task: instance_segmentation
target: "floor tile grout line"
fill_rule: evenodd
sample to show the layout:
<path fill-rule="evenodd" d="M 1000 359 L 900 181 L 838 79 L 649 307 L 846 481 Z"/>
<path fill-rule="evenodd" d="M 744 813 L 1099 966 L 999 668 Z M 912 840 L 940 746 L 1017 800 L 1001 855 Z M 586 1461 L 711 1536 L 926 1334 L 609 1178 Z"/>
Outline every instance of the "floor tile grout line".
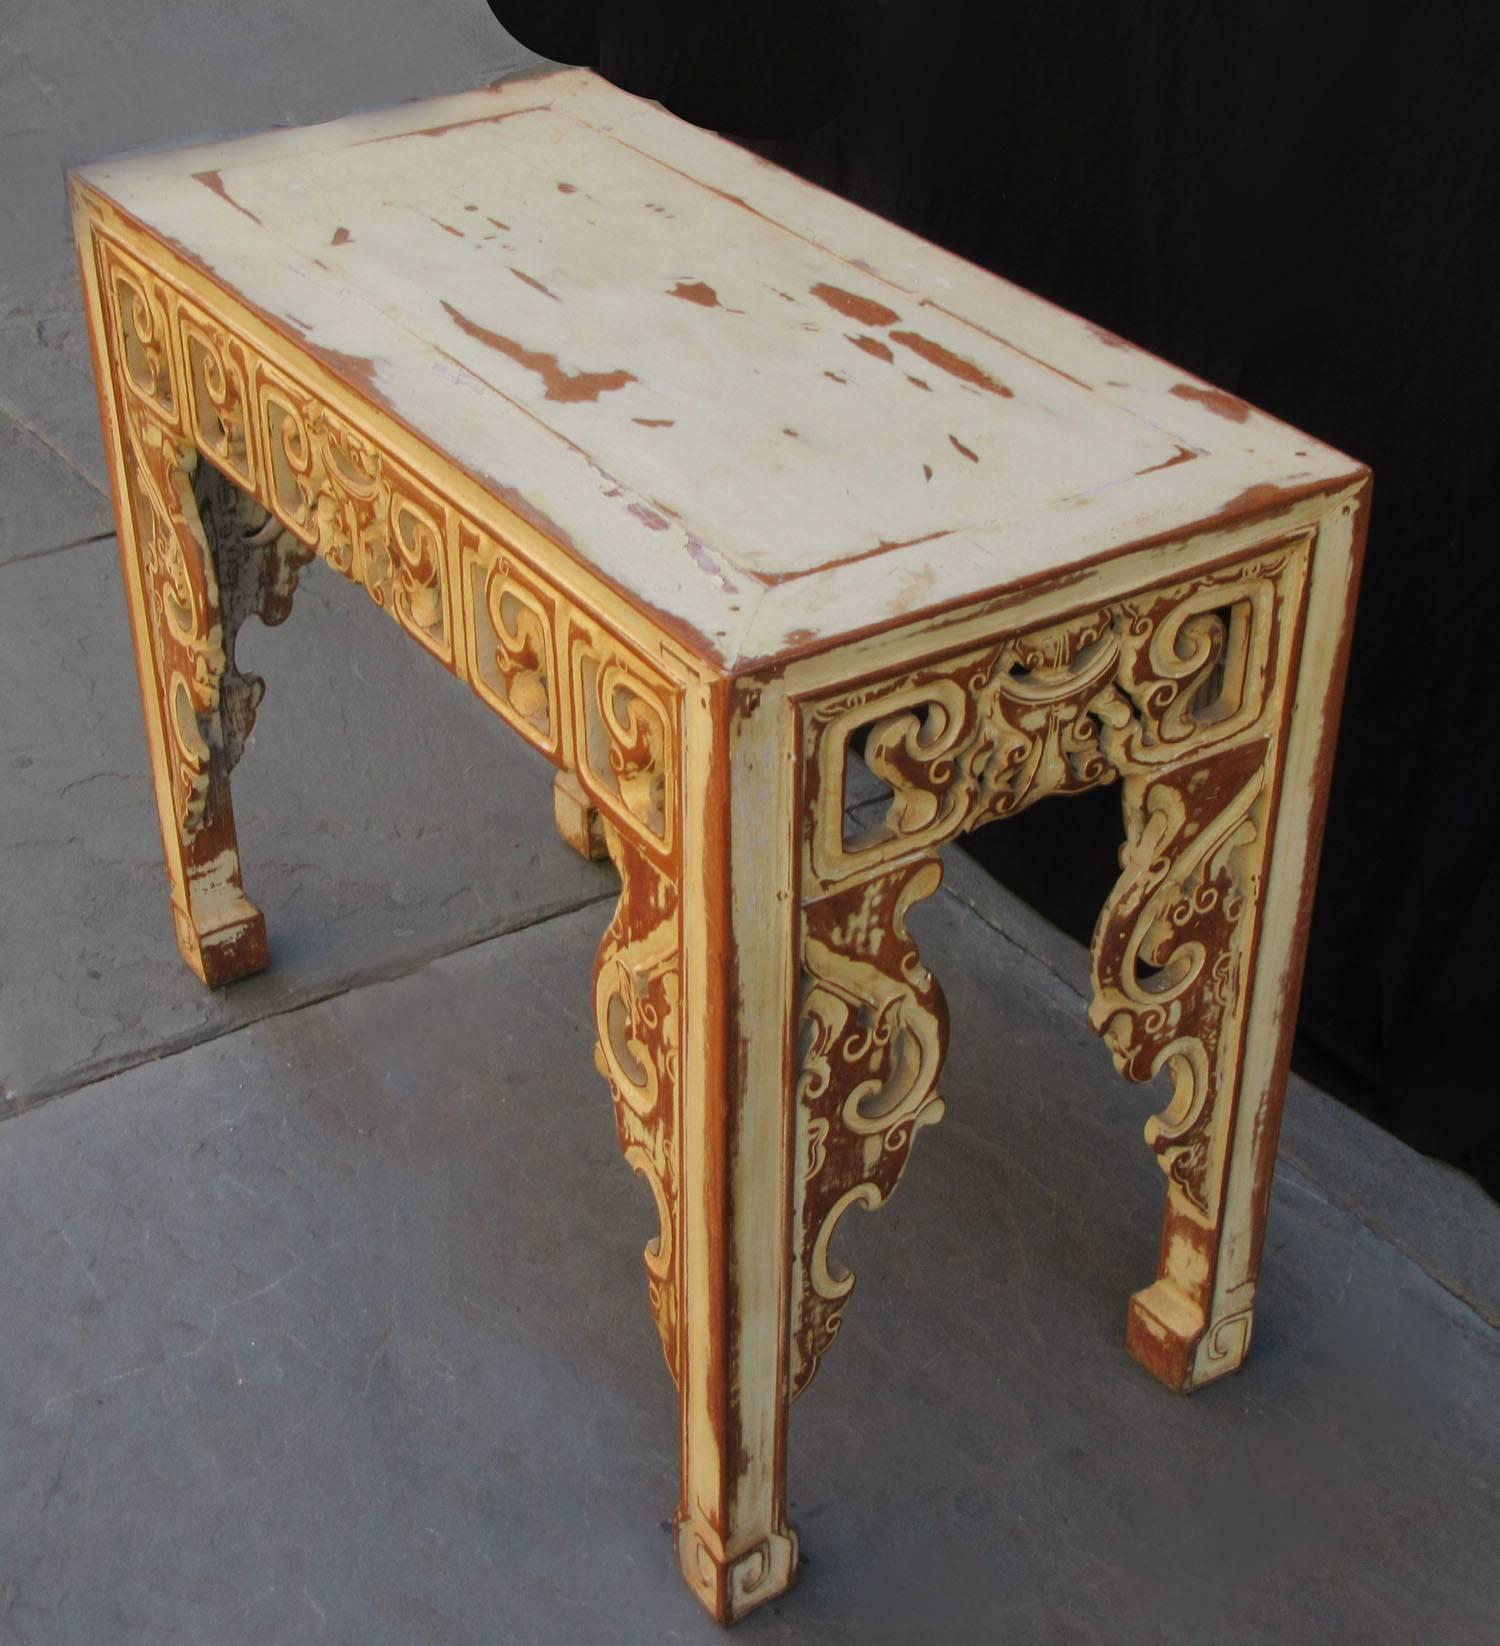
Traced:
<path fill-rule="evenodd" d="M 1450 1296 L 1460 1303 L 1489 1329 L 1500 1334 L 1500 1315 L 1493 1314 L 1486 1306 L 1429 1266 L 1401 1239 L 1371 1222 L 1358 1204 L 1341 1195 L 1318 1175 L 1308 1162 L 1292 1148 L 1282 1147 L 1278 1153 L 1278 1166 L 1284 1164 L 1293 1170 L 1320 1199 L 1349 1216 L 1375 1238 L 1394 1251 Z"/>
<path fill-rule="evenodd" d="M 23 414 L 10 402 L 0 399 L 0 415 L 25 434 L 36 441 L 79 477 L 92 492 L 108 500 L 108 492 L 99 486 L 74 459 L 27 420 Z"/>
<path fill-rule="evenodd" d="M 74 549 L 95 544 L 112 539 L 115 535 L 114 527 L 95 534 L 65 543 L 12 556 L 0 561 L 0 571 L 6 567 L 29 563 Z"/>
<path fill-rule="evenodd" d="M 443 960 L 493 942 L 498 942 L 603 903 L 617 900 L 619 891 L 612 889 L 551 910 L 504 929 L 485 932 L 452 947 L 417 956 L 410 963 L 396 962 L 249 1018 L 223 1026 L 198 1037 L 167 1044 L 151 1052 L 102 1068 L 77 1082 L 37 1092 L 0 1113 L 0 1125 L 133 1070 L 169 1060 L 257 1026 L 371 987 L 408 978 Z"/>

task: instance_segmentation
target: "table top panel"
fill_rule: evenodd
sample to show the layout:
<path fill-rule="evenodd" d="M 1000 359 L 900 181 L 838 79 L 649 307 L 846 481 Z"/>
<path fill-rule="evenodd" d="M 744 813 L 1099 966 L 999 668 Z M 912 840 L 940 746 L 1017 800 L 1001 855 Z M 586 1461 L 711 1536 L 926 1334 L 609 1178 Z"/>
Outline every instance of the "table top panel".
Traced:
<path fill-rule="evenodd" d="M 1353 461 L 1070 315 L 578 69 L 326 124 L 99 164 L 83 179 L 476 478 L 558 543 L 719 663 L 765 658 L 1068 568 L 1130 543 L 1357 473 Z"/>

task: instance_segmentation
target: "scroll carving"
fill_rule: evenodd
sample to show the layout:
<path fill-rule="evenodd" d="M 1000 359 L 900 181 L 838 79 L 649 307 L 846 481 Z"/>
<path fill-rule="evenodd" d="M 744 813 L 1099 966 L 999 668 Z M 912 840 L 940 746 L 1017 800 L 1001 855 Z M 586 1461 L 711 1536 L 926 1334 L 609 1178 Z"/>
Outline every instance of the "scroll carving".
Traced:
<path fill-rule="evenodd" d="M 376 437 L 357 397 L 335 404 L 304 382 L 300 355 L 273 350 L 210 309 L 212 291 L 180 288 L 95 222 L 92 238 L 110 348 L 116 353 L 140 531 L 145 603 L 161 683 L 172 809 L 188 860 L 173 890 L 180 943 L 199 973 L 221 982 L 265 961 L 264 924 L 241 892 L 227 778 L 250 734 L 265 684 L 235 666 L 235 633 L 251 612 L 272 623 L 286 615 L 301 567 L 315 554 L 358 585 L 541 752 L 576 773 L 581 804 L 598 810 L 623 889 L 596 966 L 597 1060 L 611 1087 L 620 1148 L 653 1190 L 660 1226 L 645 1255 L 651 1305 L 674 1379 L 680 1371 L 677 1232 L 680 999 L 678 760 L 678 687 L 525 555 L 419 475 L 411 448 L 399 457 Z M 219 950 L 205 959 L 204 937 L 222 933 Z"/>
<path fill-rule="evenodd" d="M 1169 1108 L 1148 1122 L 1145 1136 L 1171 1179 L 1205 1218 L 1214 1216 L 1216 1175 L 1209 1155 L 1221 1133 L 1213 1125 L 1217 1095 L 1226 1088 L 1225 1067 L 1237 1054 L 1233 1038 L 1247 974 L 1248 942 L 1264 856 L 1264 749 L 1253 743 L 1168 776 L 1131 776 L 1123 786 L 1127 834 L 1121 874 L 1098 925 L 1093 952 L 1093 989 L 1089 1020 L 1111 1049 L 1116 1066 L 1129 1080 L 1145 1082 L 1167 1069 L 1173 1086 Z"/>
<path fill-rule="evenodd" d="M 676 801 L 672 754 L 675 742 L 675 719 L 670 690 L 653 669 L 594 628 L 575 622 L 570 640 L 579 777 L 602 811 L 665 857 L 676 847 L 674 816 Z"/>
<path fill-rule="evenodd" d="M 556 600 L 508 547 L 466 526 L 461 527 L 462 561 L 467 607 L 473 614 L 467 637 L 471 648 L 468 665 L 475 690 L 526 739 L 549 753 L 559 749 L 562 712 L 555 638 Z"/>
<path fill-rule="evenodd" d="M 673 820 L 676 721 L 673 693 L 664 676 L 622 645 L 591 610 L 557 588 L 527 555 L 457 505 L 378 439 L 355 396 L 336 405 L 302 381 L 298 353 L 269 351 L 210 308 L 202 290 L 184 290 L 96 223 L 92 239 L 107 323 L 128 402 L 174 435 L 184 453 L 192 447 L 279 521 L 289 537 L 360 586 L 535 747 L 576 773 L 592 804 L 666 863 L 676 850 Z"/>
<path fill-rule="evenodd" d="M 211 821 L 213 779 L 226 777 L 239 757 L 265 689 L 259 677 L 241 674 L 234 662 L 234 642 L 241 624 L 250 614 L 276 625 L 288 615 L 301 566 L 311 557 L 263 508 L 199 459 L 194 446 L 178 440 L 136 410 L 127 410 L 126 419 L 148 617 L 165 712 L 175 814 L 185 842 Z"/>
<path fill-rule="evenodd" d="M 802 1049 L 797 1095 L 800 1265 L 791 1389 L 803 1388 L 833 1335 L 852 1277 L 833 1275 L 825 1262 L 830 1232 L 849 1205 L 879 1206 L 889 1195 L 910 1144 L 910 1131 L 893 1122 L 897 1169 L 855 1121 L 873 1093 L 889 1093 L 894 1078 L 913 1082 L 891 1113 L 936 1119 L 943 1111 L 934 1089 L 943 1043 L 941 998 L 904 937 L 904 910 L 937 885 L 936 849 L 962 832 L 1055 795 L 1124 779 L 1122 872 L 1095 932 L 1092 1022 L 1128 1079 L 1146 1082 L 1165 1070 L 1173 1083 L 1169 1106 L 1147 1124 L 1147 1137 L 1176 1191 L 1204 1222 L 1216 1216 L 1221 1095 L 1232 1089 L 1266 847 L 1266 811 L 1280 730 L 1276 714 L 1305 574 L 1305 535 L 1235 563 L 803 707 L 805 758 L 812 798 L 805 824 Z M 866 765 L 891 791 L 883 816 L 854 832 L 843 817 L 844 771 L 850 746 L 863 734 Z"/>
<path fill-rule="evenodd" d="M 800 1070 L 796 1090 L 801 1158 L 794 1179 L 794 1215 L 801 1283 L 795 1290 L 790 1377 L 793 1396 L 806 1386 L 836 1335 L 855 1276 L 831 1260 L 830 1242 L 842 1216 L 855 1205 L 874 1210 L 889 1196 L 904 1169 L 915 1131 L 941 1117 L 944 1107 L 934 1088 L 946 1044 L 947 1011 L 937 982 L 920 962 L 905 923 L 909 908 L 938 889 L 942 873 L 936 860 L 918 859 L 835 893 L 804 908 Z"/>
<path fill-rule="evenodd" d="M 239 670 L 234 642 L 245 619 L 253 614 L 269 627 L 281 624 L 290 613 L 301 571 L 313 554 L 251 496 L 206 463 L 198 463 L 193 488 L 199 518 L 216 572 L 225 656 L 219 705 L 225 772 L 236 766 L 254 725 L 255 715 L 266 689 L 263 678 Z"/>
<path fill-rule="evenodd" d="M 163 705 L 174 812 L 185 840 L 202 828 L 209 804 L 210 770 L 218 735 L 220 691 L 227 664 L 224 630 L 210 547 L 200 521 L 193 492 L 196 452 L 132 406 L 126 416 L 146 609 Z"/>
<path fill-rule="evenodd" d="M 121 381 L 136 403 L 173 428 L 180 428 L 181 395 L 170 335 L 169 308 L 170 290 L 150 272 L 112 249 L 100 272 L 115 330 Z"/>
<path fill-rule="evenodd" d="M 680 1379 L 678 1283 L 678 1094 L 681 1027 L 679 893 L 674 880 L 623 839 L 612 823 L 605 823 L 606 841 L 621 875 L 621 894 L 595 963 L 594 990 L 597 1041 L 594 1061 L 610 1085 L 619 1144 L 626 1160 L 648 1183 L 656 1204 L 660 1230 L 644 1250 L 648 1295 L 673 1381 Z"/>
<path fill-rule="evenodd" d="M 375 604 L 386 609 L 422 643 L 445 659 L 451 659 L 452 645 L 445 578 L 447 518 L 444 506 L 387 454 L 325 407 L 268 372 L 261 373 L 258 393 L 263 445 L 267 455 L 271 507 L 292 531 L 346 578 L 363 585 Z"/>

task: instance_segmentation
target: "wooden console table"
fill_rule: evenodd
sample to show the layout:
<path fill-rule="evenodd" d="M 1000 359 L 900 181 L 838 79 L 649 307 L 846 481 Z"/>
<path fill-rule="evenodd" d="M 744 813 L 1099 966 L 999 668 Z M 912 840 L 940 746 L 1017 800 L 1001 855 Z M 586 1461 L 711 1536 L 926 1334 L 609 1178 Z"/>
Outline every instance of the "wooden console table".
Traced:
<path fill-rule="evenodd" d="M 786 1590 L 798 1565 L 785 1488 L 787 1411 L 833 1344 L 854 1282 L 829 1247 L 846 1210 L 879 1207 L 896 1187 L 917 1130 L 942 1116 L 937 1084 L 948 1027 L 942 993 L 908 936 L 907 912 L 940 885 L 940 849 L 961 832 L 1053 795 L 1119 781 L 1124 821 L 1120 872 L 1094 938 L 1092 1022 L 1129 1080 L 1168 1074 L 1171 1095 L 1145 1132 L 1167 1179 L 1159 1275 L 1129 1302 L 1128 1349 L 1168 1386 L 1185 1391 L 1236 1369 L 1247 1349 L 1370 482 L 1364 467 L 1136 348 L 578 70 L 377 114 L 84 168 L 70 185 L 178 943 L 192 968 L 217 987 L 267 964 L 265 924 L 242 890 L 229 783 L 264 686 L 234 666 L 238 626 L 287 616 L 303 562 L 322 556 L 557 767 L 557 820 L 569 842 L 615 862 L 623 887 L 593 974 L 599 1052 L 625 1158 L 651 1185 L 661 1224 L 645 1255 L 650 1304 L 681 1402 L 678 1562 L 703 1605 L 726 1622 Z M 854 747 L 891 792 L 883 822 L 860 833 L 845 823 L 845 773 Z"/>

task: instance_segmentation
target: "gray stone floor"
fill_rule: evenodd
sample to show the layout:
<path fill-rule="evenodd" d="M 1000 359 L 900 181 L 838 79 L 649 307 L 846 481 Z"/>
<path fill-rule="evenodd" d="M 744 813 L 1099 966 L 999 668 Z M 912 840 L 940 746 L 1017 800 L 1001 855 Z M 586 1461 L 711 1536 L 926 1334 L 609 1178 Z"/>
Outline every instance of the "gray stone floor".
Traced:
<path fill-rule="evenodd" d="M 169 137 L 312 118 L 491 79 L 530 60 L 475 3 L 88 7 L 21 0 L 0 20 L 0 1646 L 653 1642 L 717 1637 L 673 1574 L 664 1522 L 674 1497 L 674 1399 L 645 1306 L 638 1248 L 651 1231 L 649 1197 L 617 1159 L 607 1097 L 592 1067 L 586 977 L 614 885 L 551 835 L 547 771 L 349 589 L 315 568 L 285 628 L 247 631 L 243 651 L 272 687 L 235 788 L 250 892 L 267 911 L 277 963 L 266 977 L 211 995 L 184 973 L 172 947 L 61 192 L 61 163 Z M 1166 1395 L 1122 1354 L 1124 1298 L 1152 1274 L 1162 1186 L 1139 1132 L 1152 1096 L 1120 1083 L 1083 1020 L 1083 954 L 955 855 L 946 888 L 912 922 L 950 994 L 955 1030 L 944 1124 L 925 1135 L 892 1206 L 840 1233 L 861 1281 L 836 1352 L 793 1416 L 791 1493 L 807 1561 L 796 1592 L 743 1626 L 744 1638 L 815 1642 L 1493 1642 L 1500 1637 L 1500 1211 L 1467 1180 L 1415 1155 L 1301 1082 L 1289 1108 L 1254 1355 L 1243 1374 L 1186 1402 Z"/>

